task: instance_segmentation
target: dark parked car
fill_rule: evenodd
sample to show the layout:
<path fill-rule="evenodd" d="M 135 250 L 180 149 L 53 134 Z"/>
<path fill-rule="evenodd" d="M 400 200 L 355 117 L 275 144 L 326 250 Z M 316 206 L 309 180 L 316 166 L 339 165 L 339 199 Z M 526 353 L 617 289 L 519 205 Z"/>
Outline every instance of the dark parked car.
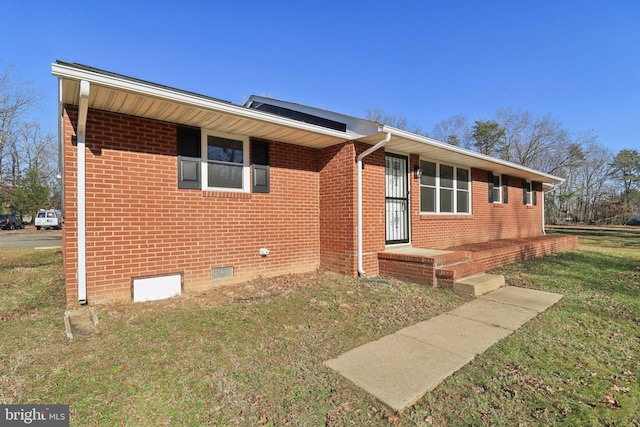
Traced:
<path fill-rule="evenodd" d="M 7 214 L 0 214 L 0 228 L 5 229 L 3 230 L 9 229 L 13 230 L 14 229 L 24 229 L 25 227 L 22 218 L 15 215 Z"/>

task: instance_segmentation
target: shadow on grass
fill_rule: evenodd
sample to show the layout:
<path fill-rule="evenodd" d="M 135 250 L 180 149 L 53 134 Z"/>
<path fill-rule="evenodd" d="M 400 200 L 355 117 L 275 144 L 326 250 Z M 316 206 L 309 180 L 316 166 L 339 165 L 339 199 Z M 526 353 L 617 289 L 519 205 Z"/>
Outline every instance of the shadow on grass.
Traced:
<path fill-rule="evenodd" d="M 593 241 L 597 246 L 609 248 L 640 249 L 640 230 L 602 230 L 592 229 L 588 230 L 580 229 L 556 229 L 549 232 L 549 234 L 556 235 L 576 235 L 581 239 L 581 243 Z"/>
<path fill-rule="evenodd" d="M 504 267 L 507 274 L 512 271 L 516 272 L 521 269 L 528 273 L 543 277 L 548 286 L 560 292 L 569 291 L 575 292 L 578 288 L 617 293 L 632 297 L 640 297 L 640 259 L 600 252 L 578 250 L 551 255 L 538 260 L 517 265 Z"/>
<path fill-rule="evenodd" d="M 22 249 L 3 249 L 3 256 L 0 260 L 0 273 L 5 272 L 10 272 L 16 269 L 35 269 L 48 266 L 62 264 L 62 257 L 63 255 L 61 250 L 44 250 Z"/>

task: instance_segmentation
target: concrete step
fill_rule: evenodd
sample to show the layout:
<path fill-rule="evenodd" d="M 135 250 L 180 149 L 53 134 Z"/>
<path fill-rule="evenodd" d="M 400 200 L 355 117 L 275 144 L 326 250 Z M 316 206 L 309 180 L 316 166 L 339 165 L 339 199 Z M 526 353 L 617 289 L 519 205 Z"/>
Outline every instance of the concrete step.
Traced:
<path fill-rule="evenodd" d="M 505 286 L 505 276 L 483 273 L 480 274 L 460 279 L 454 282 L 453 288 L 456 293 L 464 297 L 474 298 Z"/>

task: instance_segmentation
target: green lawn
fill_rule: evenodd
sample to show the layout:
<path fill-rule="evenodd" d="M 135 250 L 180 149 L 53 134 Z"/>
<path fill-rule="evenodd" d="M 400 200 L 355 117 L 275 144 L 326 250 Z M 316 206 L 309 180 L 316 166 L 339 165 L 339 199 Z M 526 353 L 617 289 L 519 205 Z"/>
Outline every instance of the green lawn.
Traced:
<path fill-rule="evenodd" d="M 5 403 L 70 403 L 72 425 L 526 425 L 640 425 L 640 324 L 640 233 L 632 231 L 606 232 L 581 232 L 581 249 L 499 269 L 509 284 L 563 293 L 564 297 L 559 303 L 477 358 L 404 413 L 396 414 L 321 363 L 354 347 L 446 311 L 463 302 L 451 292 L 398 282 L 361 281 L 324 273 L 281 277 L 158 302 L 97 306 L 100 322 L 94 333 L 67 341 L 63 325 L 64 301 L 60 255 L 54 251 L 4 250 L 0 259 L 0 402 Z"/>

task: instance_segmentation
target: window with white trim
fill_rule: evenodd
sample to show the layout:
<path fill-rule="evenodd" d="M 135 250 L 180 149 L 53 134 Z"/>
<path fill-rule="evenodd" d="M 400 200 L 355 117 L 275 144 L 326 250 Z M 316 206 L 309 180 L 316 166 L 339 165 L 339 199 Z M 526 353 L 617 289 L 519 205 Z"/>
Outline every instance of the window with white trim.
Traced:
<path fill-rule="evenodd" d="M 531 181 L 527 180 L 523 180 L 523 203 L 526 205 L 533 205 L 532 194 L 532 185 Z"/>
<path fill-rule="evenodd" d="M 202 135 L 202 157 L 205 161 L 203 162 L 202 179 L 204 189 L 228 191 L 249 191 L 249 138 L 203 130 Z"/>
<path fill-rule="evenodd" d="M 471 198 L 470 189 L 470 174 L 469 169 L 460 168 L 453 166 L 420 160 L 420 167 L 422 174 L 420 180 L 420 211 L 424 213 L 457 214 L 467 214 L 471 212 L 470 205 Z"/>
<path fill-rule="evenodd" d="M 492 174 L 492 199 L 493 203 L 502 203 L 502 179 L 501 175 L 496 174 Z"/>

